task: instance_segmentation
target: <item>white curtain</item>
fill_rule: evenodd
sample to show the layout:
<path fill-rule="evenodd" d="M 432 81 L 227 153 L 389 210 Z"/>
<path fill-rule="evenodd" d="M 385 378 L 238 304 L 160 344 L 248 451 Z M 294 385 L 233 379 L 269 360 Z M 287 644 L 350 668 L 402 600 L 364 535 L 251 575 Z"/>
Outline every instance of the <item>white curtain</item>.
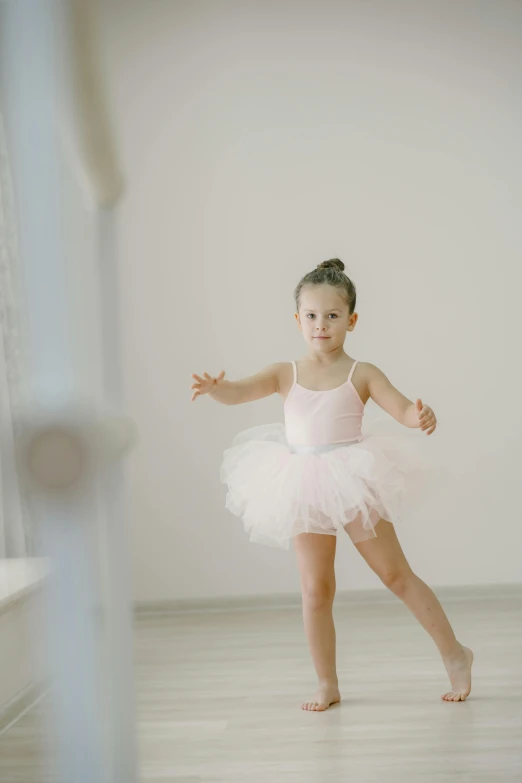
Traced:
<path fill-rule="evenodd" d="M 15 464 L 14 447 L 20 403 L 20 323 L 17 299 L 17 284 L 18 260 L 13 191 L 2 114 L 0 109 L 0 558 L 22 557 L 31 554 L 28 534 L 28 509 L 21 493 Z"/>

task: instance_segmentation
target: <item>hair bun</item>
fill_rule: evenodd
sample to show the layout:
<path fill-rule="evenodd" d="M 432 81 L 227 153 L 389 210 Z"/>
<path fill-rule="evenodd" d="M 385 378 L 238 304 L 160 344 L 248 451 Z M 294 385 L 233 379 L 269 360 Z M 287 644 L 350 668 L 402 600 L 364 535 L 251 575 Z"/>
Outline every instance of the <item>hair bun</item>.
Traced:
<path fill-rule="evenodd" d="M 339 259 L 331 259 L 318 264 L 317 268 L 332 268 L 336 269 L 341 272 L 343 272 L 345 268 L 344 263 Z"/>

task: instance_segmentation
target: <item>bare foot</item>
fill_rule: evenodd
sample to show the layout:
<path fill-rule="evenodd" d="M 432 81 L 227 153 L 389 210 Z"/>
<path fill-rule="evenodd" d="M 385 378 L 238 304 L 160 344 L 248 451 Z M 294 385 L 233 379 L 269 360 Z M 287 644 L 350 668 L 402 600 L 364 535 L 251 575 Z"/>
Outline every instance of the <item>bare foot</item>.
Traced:
<path fill-rule="evenodd" d="M 465 700 L 471 691 L 471 669 L 474 657 L 472 651 L 461 644 L 461 650 L 456 656 L 442 657 L 451 682 L 452 690 L 441 696 L 443 700 L 456 702 Z"/>
<path fill-rule="evenodd" d="M 334 684 L 327 684 L 319 686 L 312 701 L 303 703 L 300 707 L 304 710 L 313 711 L 323 711 L 329 708 L 333 704 L 340 702 L 341 698 L 338 686 Z"/>

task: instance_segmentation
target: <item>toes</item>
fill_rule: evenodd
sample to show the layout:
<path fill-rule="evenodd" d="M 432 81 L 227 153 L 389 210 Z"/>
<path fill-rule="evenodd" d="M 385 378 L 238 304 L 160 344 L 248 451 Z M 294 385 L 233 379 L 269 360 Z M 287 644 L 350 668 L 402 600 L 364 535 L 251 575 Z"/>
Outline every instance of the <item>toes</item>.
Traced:
<path fill-rule="evenodd" d="M 452 691 L 445 694 L 440 697 L 444 700 L 453 702 L 464 701 L 466 697 L 463 692 Z"/>
<path fill-rule="evenodd" d="M 310 702 L 302 703 L 301 709 L 309 711 L 323 711 L 327 710 L 330 705 L 327 703 L 314 701 Z"/>

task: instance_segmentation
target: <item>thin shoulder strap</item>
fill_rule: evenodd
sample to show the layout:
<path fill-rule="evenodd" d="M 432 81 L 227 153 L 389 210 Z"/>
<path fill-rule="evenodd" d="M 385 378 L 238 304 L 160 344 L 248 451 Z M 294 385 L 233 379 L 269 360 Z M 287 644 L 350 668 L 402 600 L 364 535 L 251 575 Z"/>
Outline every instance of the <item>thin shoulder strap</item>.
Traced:
<path fill-rule="evenodd" d="M 355 360 L 353 364 L 350 372 L 348 377 L 348 381 L 351 382 L 352 376 L 355 368 L 358 362 L 358 360 Z"/>
<path fill-rule="evenodd" d="M 297 373 L 296 362 L 292 360 L 293 371 L 294 383 L 297 383 Z"/>

